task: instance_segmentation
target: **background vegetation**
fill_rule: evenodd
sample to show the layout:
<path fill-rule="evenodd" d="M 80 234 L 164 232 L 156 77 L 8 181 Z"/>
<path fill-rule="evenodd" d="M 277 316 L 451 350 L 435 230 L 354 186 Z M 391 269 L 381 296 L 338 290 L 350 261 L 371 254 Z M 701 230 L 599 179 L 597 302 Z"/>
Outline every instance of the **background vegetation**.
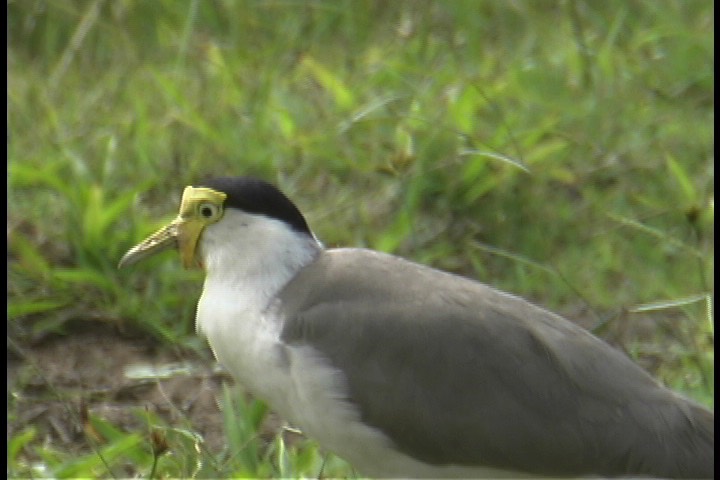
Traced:
<path fill-rule="evenodd" d="M 115 270 L 122 252 L 176 213 L 182 188 L 208 175 L 254 174 L 278 183 L 299 205 L 326 245 L 361 246 L 387 251 L 478 279 L 529 298 L 589 327 L 629 352 L 663 382 L 712 407 L 714 398 L 712 321 L 714 188 L 713 143 L 714 97 L 713 2 L 700 0 L 426 1 L 339 0 L 335 1 L 12 0 L 8 1 L 9 345 L 27 349 L 40 337 L 75 334 L 77 321 L 116 323 L 139 330 L 165 348 L 209 358 L 205 345 L 194 337 L 194 309 L 201 278 L 183 271 L 174 255 L 161 256 L 128 272 Z M 201 449 L 192 425 L 176 428 L 158 417 L 147 420 L 165 436 L 125 430 L 92 413 L 87 421 L 103 432 L 104 443 L 78 451 L 63 451 L 31 424 L 9 432 L 10 476 L 118 476 L 119 461 L 130 474 L 180 477 L 317 475 L 323 460 L 312 444 L 260 441 L 254 432 L 267 411 L 261 403 L 232 396 L 225 389 L 217 398 L 225 407 L 228 447 L 219 453 Z M 27 384 L 20 381 L 8 390 L 9 425 L 28 401 Z M 329 460 L 325 475 L 354 475 L 341 461 Z M 166 440 L 174 461 L 160 448 Z"/>

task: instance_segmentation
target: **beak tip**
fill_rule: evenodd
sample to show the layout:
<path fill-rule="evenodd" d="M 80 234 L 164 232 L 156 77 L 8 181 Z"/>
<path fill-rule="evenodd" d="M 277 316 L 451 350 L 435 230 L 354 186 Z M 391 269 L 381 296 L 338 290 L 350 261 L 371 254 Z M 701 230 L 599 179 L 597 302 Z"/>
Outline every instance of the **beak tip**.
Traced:
<path fill-rule="evenodd" d="M 117 265 L 117 269 L 119 270 L 134 263 L 132 257 L 128 251 L 121 259 L 120 259 Z"/>
<path fill-rule="evenodd" d="M 117 267 L 119 269 L 132 265 L 148 257 L 161 252 L 169 248 L 178 248 L 177 231 L 177 224 L 173 222 L 154 233 L 138 244 L 127 251 L 119 261 Z"/>

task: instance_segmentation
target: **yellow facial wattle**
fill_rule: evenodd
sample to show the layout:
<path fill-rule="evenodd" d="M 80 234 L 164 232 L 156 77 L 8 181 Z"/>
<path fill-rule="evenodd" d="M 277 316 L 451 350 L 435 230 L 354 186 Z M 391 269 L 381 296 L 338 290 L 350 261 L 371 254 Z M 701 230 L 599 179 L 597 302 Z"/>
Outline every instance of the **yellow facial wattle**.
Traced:
<path fill-rule="evenodd" d="M 205 227 L 220 220 L 223 215 L 223 205 L 227 194 L 208 188 L 187 186 L 184 190 L 181 202 L 179 215 L 169 224 L 154 233 L 128 251 L 119 262 L 119 268 L 132 264 L 172 247 L 178 248 L 183 266 L 187 268 L 200 267 L 200 262 L 197 256 L 197 245 Z"/>

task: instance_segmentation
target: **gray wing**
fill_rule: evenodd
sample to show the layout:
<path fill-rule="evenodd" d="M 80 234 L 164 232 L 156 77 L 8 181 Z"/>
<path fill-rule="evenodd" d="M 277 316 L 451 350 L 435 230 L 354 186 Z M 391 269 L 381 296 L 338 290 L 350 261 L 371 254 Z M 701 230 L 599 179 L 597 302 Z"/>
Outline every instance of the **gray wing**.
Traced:
<path fill-rule="evenodd" d="M 407 262 L 398 258 L 364 250 L 330 250 L 299 274 L 281 293 L 282 304 L 290 318 L 283 333 L 285 342 L 311 344 L 346 374 L 350 401 L 359 407 L 363 421 L 383 431 L 402 452 L 435 464 L 483 465 L 545 475 L 609 475 L 634 474 L 667 477 L 713 477 L 714 467 L 714 414 L 666 390 L 620 352 L 570 322 L 511 295 L 504 294 L 482 284 Z"/>

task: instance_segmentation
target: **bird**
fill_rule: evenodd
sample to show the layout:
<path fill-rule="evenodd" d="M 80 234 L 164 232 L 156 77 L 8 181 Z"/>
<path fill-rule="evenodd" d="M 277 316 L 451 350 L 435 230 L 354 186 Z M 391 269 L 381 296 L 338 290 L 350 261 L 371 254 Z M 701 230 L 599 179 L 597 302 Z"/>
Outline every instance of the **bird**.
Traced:
<path fill-rule="evenodd" d="M 205 278 L 196 313 L 196 328 L 207 340 L 218 362 L 254 395 L 266 401 L 286 421 L 367 476 L 381 478 L 450 478 L 615 477 L 712 478 L 714 474 L 714 412 L 661 385 L 626 355 L 579 326 L 521 298 L 466 277 L 438 270 L 389 254 L 362 248 L 327 248 L 317 239 L 297 206 L 276 186 L 257 177 L 216 177 L 185 188 L 177 218 L 126 252 L 118 265 L 123 268 L 167 249 L 177 248 L 183 267 L 204 269 Z"/>

